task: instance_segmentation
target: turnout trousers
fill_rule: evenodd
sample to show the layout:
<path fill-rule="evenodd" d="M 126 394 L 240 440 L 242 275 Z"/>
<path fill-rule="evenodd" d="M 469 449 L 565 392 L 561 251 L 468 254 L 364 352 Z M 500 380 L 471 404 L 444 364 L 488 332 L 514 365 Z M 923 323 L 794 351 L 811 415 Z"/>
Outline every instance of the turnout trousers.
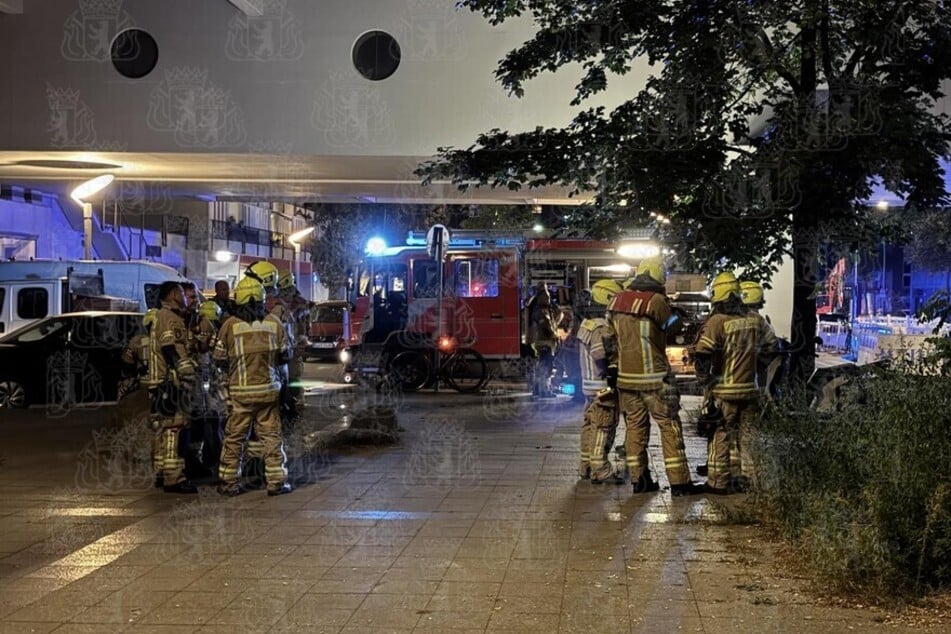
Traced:
<path fill-rule="evenodd" d="M 620 408 L 625 413 L 626 429 L 626 459 L 632 483 L 638 481 L 645 473 L 648 466 L 646 450 L 649 442 L 650 430 L 650 418 L 653 417 L 660 431 L 662 449 L 667 476 L 671 485 L 688 484 L 690 479 L 683 438 L 682 426 L 679 417 L 679 406 L 673 406 L 665 396 L 663 387 L 651 390 L 641 390 L 619 389 Z"/>
<path fill-rule="evenodd" d="M 581 429 L 579 475 L 583 476 L 585 471 L 589 468 L 593 471 L 604 464 L 614 442 L 618 425 L 618 411 L 616 398 L 607 399 L 603 397 L 588 397 L 583 416 L 583 424 Z"/>
<path fill-rule="evenodd" d="M 718 404 L 723 414 L 724 421 L 714 432 L 708 446 L 708 485 L 717 488 L 726 488 L 732 476 L 750 475 L 751 465 L 748 453 L 747 440 L 751 424 L 760 413 L 760 403 L 758 398 L 730 400 L 719 399 Z"/>
<path fill-rule="evenodd" d="M 275 490 L 281 487 L 287 479 L 286 456 L 283 445 L 279 412 L 279 394 L 274 394 L 273 398 L 260 402 L 246 402 L 232 396 L 232 410 L 225 427 L 219 470 L 219 477 L 225 487 L 234 489 L 238 487 L 243 454 L 252 425 L 262 448 L 265 467 L 265 477 L 268 490 Z"/>

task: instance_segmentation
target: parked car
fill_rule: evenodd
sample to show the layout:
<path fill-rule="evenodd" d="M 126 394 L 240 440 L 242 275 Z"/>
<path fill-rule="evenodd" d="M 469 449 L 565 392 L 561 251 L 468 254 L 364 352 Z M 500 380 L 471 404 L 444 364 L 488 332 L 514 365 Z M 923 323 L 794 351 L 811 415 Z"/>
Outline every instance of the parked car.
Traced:
<path fill-rule="evenodd" d="M 346 347 L 349 337 L 349 324 L 350 306 L 347 301 L 329 301 L 318 303 L 313 311 L 308 345 L 304 357 L 305 361 L 312 359 L 335 361 L 339 360 L 339 353 Z"/>
<path fill-rule="evenodd" d="M 91 312 L 51 316 L 0 337 L 0 408 L 23 407 L 30 405 L 46 405 L 65 408 L 79 404 L 117 401 L 121 375 L 121 353 L 132 337 L 141 332 L 143 314 L 133 312 Z"/>

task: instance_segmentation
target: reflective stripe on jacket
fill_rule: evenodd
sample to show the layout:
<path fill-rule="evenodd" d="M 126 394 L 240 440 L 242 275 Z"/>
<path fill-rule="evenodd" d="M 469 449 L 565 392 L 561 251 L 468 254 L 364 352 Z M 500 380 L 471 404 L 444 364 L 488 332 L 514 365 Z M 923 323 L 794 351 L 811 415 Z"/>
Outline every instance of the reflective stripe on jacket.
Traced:
<path fill-rule="evenodd" d="M 578 340 L 582 344 L 579 348 L 579 354 L 581 369 L 582 391 L 585 396 L 593 397 L 601 390 L 607 387 L 607 383 L 602 377 L 607 364 L 605 347 L 604 343 L 610 332 L 608 322 L 603 318 L 584 319 L 580 325 L 577 335 Z"/>
<path fill-rule="evenodd" d="M 710 316 L 701 328 L 696 345 L 696 353 L 710 355 L 713 360 L 712 374 L 715 380 L 712 391 L 715 396 L 727 399 L 743 400 L 757 397 L 760 387 L 757 383 L 757 357 L 774 349 L 776 345 L 775 335 L 763 317 L 755 313 L 737 314 L 716 313 Z"/>
<path fill-rule="evenodd" d="M 618 367 L 618 387 L 622 389 L 653 390 L 661 388 L 670 369 L 666 354 L 666 329 L 677 321 L 664 294 L 649 291 L 627 290 L 615 296 L 608 307 L 607 318 L 610 333 L 615 337 L 617 351 L 609 356 L 609 364 Z"/>
<path fill-rule="evenodd" d="M 281 355 L 286 353 L 288 344 L 285 329 L 274 319 L 266 319 L 249 323 L 236 317 L 230 317 L 222 324 L 214 355 L 217 361 L 227 360 L 229 367 L 228 377 L 230 396 L 245 402 L 267 402 L 277 397 L 281 388 L 281 381 L 278 371 L 278 362 Z"/>

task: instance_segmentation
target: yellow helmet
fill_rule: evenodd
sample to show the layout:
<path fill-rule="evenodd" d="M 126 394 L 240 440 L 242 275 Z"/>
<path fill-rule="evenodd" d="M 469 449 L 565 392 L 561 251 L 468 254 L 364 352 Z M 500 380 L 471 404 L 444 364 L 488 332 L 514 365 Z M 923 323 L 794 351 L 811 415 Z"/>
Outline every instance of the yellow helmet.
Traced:
<path fill-rule="evenodd" d="M 153 326 L 157 319 L 158 309 L 152 308 L 147 310 L 143 318 L 143 325 L 147 330 Z"/>
<path fill-rule="evenodd" d="M 201 303 L 198 310 L 199 314 L 211 321 L 217 321 L 220 319 L 222 312 L 221 308 L 214 300 L 209 300 Z"/>
<path fill-rule="evenodd" d="M 277 285 L 280 290 L 289 290 L 293 289 L 296 285 L 296 281 L 295 277 L 293 273 L 289 271 L 285 271 L 280 274 Z"/>
<path fill-rule="evenodd" d="M 246 276 L 256 280 L 267 289 L 277 288 L 279 277 L 279 273 L 277 267 L 266 261 L 262 260 L 253 263 L 249 265 L 246 271 Z"/>
<path fill-rule="evenodd" d="M 726 271 L 718 274 L 714 279 L 712 285 L 712 295 L 711 299 L 712 303 L 718 303 L 726 301 L 732 296 L 739 298 L 741 293 L 740 285 L 734 273 L 730 271 Z"/>
<path fill-rule="evenodd" d="M 263 284 L 258 280 L 250 276 L 246 276 L 239 281 L 235 288 L 235 301 L 237 305 L 246 305 L 252 300 L 259 302 L 264 302 L 266 293 Z"/>
<path fill-rule="evenodd" d="M 604 306 L 609 305 L 614 296 L 623 291 L 622 286 L 617 281 L 610 279 L 602 279 L 595 283 L 591 289 L 591 299 L 597 304 Z"/>
<path fill-rule="evenodd" d="M 759 306 L 763 304 L 764 300 L 764 292 L 762 286 L 756 282 L 752 281 L 742 281 L 740 284 L 740 295 L 743 304 L 747 306 Z"/>
<path fill-rule="evenodd" d="M 642 259 L 637 268 L 637 275 L 647 275 L 656 282 L 661 285 L 666 284 L 666 269 L 662 258 L 658 256 Z"/>

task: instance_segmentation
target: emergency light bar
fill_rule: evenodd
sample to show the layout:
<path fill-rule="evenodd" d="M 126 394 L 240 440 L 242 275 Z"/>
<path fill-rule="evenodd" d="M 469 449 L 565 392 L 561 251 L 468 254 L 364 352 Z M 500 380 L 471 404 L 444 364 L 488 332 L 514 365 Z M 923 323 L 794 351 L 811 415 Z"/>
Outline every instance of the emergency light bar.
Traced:
<path fill-rule="evenodd" d="M 452 247 L 480 247 L 488 245 L 501 246 L 522 246 L 525 242 L 524 238 L 509 235 L 503 236 L 493 237 L 482 232 L 482 237 L 459 235 L 465 231 L 455 231 L 450 234 L 450 239 L 447 246 Z M 426 234 L 410 230 L 406 240 L 406 246 L 427 246 Z"/>

